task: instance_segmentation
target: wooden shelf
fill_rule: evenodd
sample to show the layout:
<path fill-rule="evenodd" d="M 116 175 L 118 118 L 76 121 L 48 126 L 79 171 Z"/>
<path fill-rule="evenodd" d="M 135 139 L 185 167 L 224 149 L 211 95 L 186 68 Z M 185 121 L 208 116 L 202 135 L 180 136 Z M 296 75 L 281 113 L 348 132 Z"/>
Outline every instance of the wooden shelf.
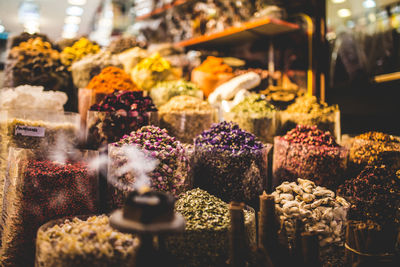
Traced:
<path fill-rule="evenodd" d="M 153 11 L 147 14 L 140 16 L 136 17 L 136 19 L 134 20 L 139 21 L 144 20 L 146 19 L 162 13 L 169 9 L 183 4 L 189 1 L 187 0 L 178 0 L 171 4 L 168 4 L 162 6 L 162 7 L 154 9 Z"/>
<path fill-rule="evenodd" d="M 272 18 L 265 18 L 243 23 L 242 25 L 235 27 L 230 27 L 223 31 L 222 32 L 212 33 L 197 37 L 186 40 L 176 43 L 176 45 L 181 47 L 204 46 L 219 46 L 227 44 L 238 43 L 245 41 L 255 40 L 261 36 L 272 36 L 286 33 L 294 31 L 299 29 L 299 25 L 295 24 L 281 20 Z"/>

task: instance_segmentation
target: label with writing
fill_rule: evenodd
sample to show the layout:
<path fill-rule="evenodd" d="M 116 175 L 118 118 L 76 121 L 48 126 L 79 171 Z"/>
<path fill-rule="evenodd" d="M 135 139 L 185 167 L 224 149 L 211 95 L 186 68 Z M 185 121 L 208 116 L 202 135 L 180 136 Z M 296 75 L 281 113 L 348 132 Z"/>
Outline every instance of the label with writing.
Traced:
<path fill-rule="evenodd" d="M 17 125 L 15 129 L 15 135 L 29 136 L 34 137 L 44 137 L 45 135 L 45 128 L 41 127 L 25 126 L 21 125 Z"/>

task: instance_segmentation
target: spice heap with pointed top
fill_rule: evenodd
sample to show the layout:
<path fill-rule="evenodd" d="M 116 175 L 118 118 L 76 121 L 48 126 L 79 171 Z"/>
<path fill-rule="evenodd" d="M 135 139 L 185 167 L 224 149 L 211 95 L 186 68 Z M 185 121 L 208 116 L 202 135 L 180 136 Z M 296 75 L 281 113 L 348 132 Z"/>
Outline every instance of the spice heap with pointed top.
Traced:
<path fill-rule="evenodd" d="M 348 150 L 338 145 L 330 132 L 325 132 L 319 129 L 315 126 L 309 126 L 299 125 L 283 136 L 278 136 L 274 138 L 273 169 L 273 186 L 278 185 L 284 181 L 295 181 L 299 177 L 311 180 L 318 185 L 327 187 L 331 189 L 335 189 L 343 182 L 347 164 L 347 160 Z"/>
<path fill-rule="evenodd" d="M 212 125 L 211 129 L 205 131 L 195 139 L 195 148 L 193 162 L 194 185 L 205 190 L 219 197 L 225 201 L 243 201 L 252 205 L 256 205 L 258 197 L 262 192 L 264 182 L 267 178 L 267 160 L 270 146 L 265 146 L 252 134 L 239 128 L 237 124 L 230 122 L 220 122 L 222 123 Z"/>

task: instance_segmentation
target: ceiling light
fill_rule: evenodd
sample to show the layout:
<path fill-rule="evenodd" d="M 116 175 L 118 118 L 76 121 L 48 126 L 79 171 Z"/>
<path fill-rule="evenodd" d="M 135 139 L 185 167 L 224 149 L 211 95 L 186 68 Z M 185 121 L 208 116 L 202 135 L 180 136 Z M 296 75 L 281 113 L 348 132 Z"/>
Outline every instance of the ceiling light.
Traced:
<path fill-rule="evenodd" d="M 79 26 L 75 24 L 65 24 L 63 28 L 64 31 L 67 32 L 77 32 L 79 28 Z"/>
<path fill-rule="evenodd" d="M 81 16 L 83 13 L 83 8 L 76 6 L 69 6 L 66 10 L 67 15 L 74 16 Z"/>
<path fill-rule="evenodd" d="M 351 11 L 348 9 L 344 8 L 337 11 L 338 16 L 343 18 L 351 16 Z"/>
<path fill-rule="evenodd" d="M 68 0 L 68 3 L 71 5 L 84 5 L 86 4 L 86 0 Z"/>
<path fill-rule="evenodd" d="M 65 32 L 65 30 L 62 34 L 62 38 L 71 39 L 76 37 L 78 35 L 74 32 Z"/>
<path fill-rule="evenodd" d="M 336 4 L 342 3 L 346 1 L 347 0 L 332 0 L 333 3 Z"/>
<path fill-rule="evenodd" d="M 362 4 L 364 8 L 369 9 L 367 8 L 372 8 L 376 7 L 376 4 L 374 0 L 365 0 Z"/>
<path fill-rule="evenodd" d="M 67 16 L 64 21 L 65 24 L 80 24 L 81 20 L 81 18 L 77 16 Z"/>

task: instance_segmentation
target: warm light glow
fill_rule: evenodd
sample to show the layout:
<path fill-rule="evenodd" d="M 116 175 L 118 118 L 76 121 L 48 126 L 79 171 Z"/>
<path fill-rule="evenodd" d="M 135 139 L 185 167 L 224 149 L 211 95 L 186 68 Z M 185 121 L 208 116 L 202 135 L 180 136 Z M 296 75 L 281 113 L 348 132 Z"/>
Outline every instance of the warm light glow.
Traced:
<path fill-rule="evenodd" d="M 362 4 L 364 8 L 369 9 L 367 8 L 372 8 L 376 7 L 376 4 L 374 0 L 365 0 Z"/>
<path fill-rule="evenodd" d="M 80 24 L 81 20 L 81 18 L 77 16 L 67 16 L 64 21 L 65 24 Z"/>
<path fill-rule="evenodd" d="M 338 10 L 338 13 L 337 11 L 338 16 L 343 18 L 351 16 L 351 11 L 348 9 L 344 9 L 346 8 Z"/>
<path fill-rule="evenodd" d="M 66 10 L 67 15 L 74 16 L 81 16 L 83 13 L 83 8 L 82 8 L 78 6 L 69 6 Z"/>
<path fill-rule="evenodd" d="M 65 32 L 65 30 L 62 34 L 62 38 L 71 39 L 76 37 L 77 36 L 76 32 Z"/>
<path fill-rule="evenodd" d="M 81 5 L 85 5 L 87 1 L 85 0 L 68 0 L 68 3 L 71 5 L 78 5 L 76 6 Z"/>
<path fill-rule="evenodd" d="M 345 0 L 332 0 L 333 3 L 336 4 L 343 3 L 347 1 Z"/>
<path fill-rule="evenodd" d="M 23 23 L 24 28 L 24 32 L 25 31 L 31 34 L 39 32 L 40 30 L 39 31 L 40 24 L 38 20 L 28 20 Z"/>
<path fill-rule="evenodd" d="M 63 28 L 64 32 L 77 32 L 79 28 L 79 26 L 75 24 L 65 24 Z"/>

